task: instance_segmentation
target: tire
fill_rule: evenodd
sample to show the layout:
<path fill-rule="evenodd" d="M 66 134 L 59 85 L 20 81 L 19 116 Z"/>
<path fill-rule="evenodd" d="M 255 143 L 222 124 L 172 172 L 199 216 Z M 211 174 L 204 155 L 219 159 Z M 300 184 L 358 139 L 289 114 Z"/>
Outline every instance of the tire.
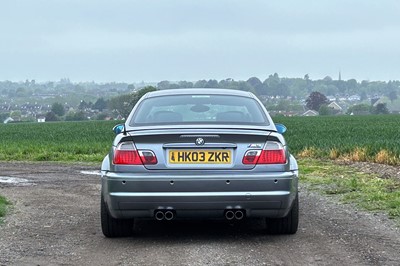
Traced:
<path fill-rule="evenodd" d="M 101 224 L 103 235 L 110 238 L 121 237 L 128 237 L 133 235 L 133 224 L 134 220 L 132 219 L 116 219 L 112 217 L 109 213 L 108 208 L 104 200 L 103 195 L 101 195 Z"/>
<path fill-rule="evenodd" d="M 267 229 L 267 233 L 272 234 L 294 234 L 296 233 L 298 229 L 299 217 L 299 203 L 298 194 L 297 194 L 290 211 L 286 217 L 273 219 L 266 219 Z"/>

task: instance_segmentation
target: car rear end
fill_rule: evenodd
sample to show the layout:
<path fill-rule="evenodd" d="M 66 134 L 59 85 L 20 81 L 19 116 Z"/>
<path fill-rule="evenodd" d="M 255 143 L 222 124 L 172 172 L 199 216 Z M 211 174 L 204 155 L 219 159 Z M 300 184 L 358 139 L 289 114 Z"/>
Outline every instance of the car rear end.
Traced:
<path fill-rule="evenodd" d="M 181 91 L 179 95 L 185 95 L 178 100 L 166 99 L 157 110 L 148 110 L 140 102 L 132 112 L 122 133 L 117 135 L 109 154 L 103 161 L 102 170 L 102 200 L 112 219 L 150 218 L 160 220 L 169 220 L 183 218 L 221 218 L 229 220 L 240 220 L 245 218 L 262 217 L 273 219 L 281 219 L 289 215 L 297 199 L 298 170 L 296 160 L 290 154 L 283 136 L 277 132 L 270 118 L 257 99 L 251 95 L 234 95 L 235 99 L 225 97 L 226 91 L 209 94 L 201 93 L 191 90 L 186 94 Z M 241 101 L 249 101 L 243 110 L 239 108 Z M 139 108 L 146 109 L 147 118 L 143 118 Z M 259 112 L 258 116 L 250 117 L 255 110 Z M 149 102 L 149 106 L 157 106 L 155 102 Z M 189 111 L 194 113 L 187 118 Z M 228 105 L 222 100 L 229 100 Z M 158 114 L 162 119 L 155 118 Z"/>

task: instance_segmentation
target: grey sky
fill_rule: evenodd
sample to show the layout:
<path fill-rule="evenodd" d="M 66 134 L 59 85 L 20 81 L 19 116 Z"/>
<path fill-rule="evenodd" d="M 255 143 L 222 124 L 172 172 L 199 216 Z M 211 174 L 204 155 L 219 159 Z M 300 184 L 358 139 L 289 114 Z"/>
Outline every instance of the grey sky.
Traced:
<path fill-rule="evenodd" d="M 302 77 L 307 73 L 313 80 L 329 76 L 336 78 L 340 69 L 343 79 L 372 80 L 400 80 L 400 0 L 367 0 L 349 1 L 304 0 L 300 1 L 212 0 L 193 1 L 189 0 L 150 1 L 122 0 L 0 0 L 0 80 L 14 80 L 35 79 L 39 81 L 53 80 L 68 77 L 73 81 L 123 81 L 127 82 L 175 80 L 223 79 L 227 78 L 244 79 L 254 76 L 264 79 L 276 71 L 282 77 Z"/>

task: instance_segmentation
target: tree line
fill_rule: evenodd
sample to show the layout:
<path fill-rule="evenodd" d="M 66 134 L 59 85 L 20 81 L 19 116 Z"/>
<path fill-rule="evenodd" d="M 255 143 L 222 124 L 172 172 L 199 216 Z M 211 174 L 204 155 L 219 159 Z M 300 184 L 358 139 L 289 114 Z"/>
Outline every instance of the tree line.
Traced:
<path fill-rule="evenodd" d="M 360 82 L 354 79 L 344 80 L 338 79 L 336 80 L 327 75 L 324 79 L 312 80 L 307 73 L 303 78 L 295 78 L 281 77 L 276 73 L 270 75 L 263 81 L 257 77 L 251 77 L 246 80 L 236 80 L 229 78 L 220 80 L 210 79 L 208 80 L 204 79 L 196 81 L 180 81 L 174 82 L 165 80 L 157 83 L 156 87 L 160 90 L 178 88 L 224 88 L 250 91 L 258 95 L 272 96 L 300 98 L 305 99 L 311 92 L 316 91 L 320 92 L 325 95 L 351 95 L 356 94 L 360 95 L 362 99 L 369 96 L 380 95 L 387 96 L 390 100 L 395 100 L 400 90 L 400 81 L 370 81 L 364 80 Z M 84 82 L 74 83 L 67 79 L 62 79 L 57 82 L 51 82 L 39 83 L 34 80 L 22 82 L 0 81 L 0 96 L 7 98 L 29 97 L 33 95 L 54 94 L 65 94 L 70 92 L 74 94 L 83 96 L 87 95 L 93 97 L 97 95 L 108 99 L 123 93 L 129 93 L 137 89 L 150 85 L 143 82 L 139 84 L 120 83 L 112 82 L 101 84 L 93 82 Z"/>
<path fill-rule="evenodd" d="M 276 73 L 269 76 L 263 81 L 256 77 L 251 77 L 245 81 L 238 81 L 231 79 L 226 79 L 218 81 L 214 79 L 206 80 L 199 80 L 195 82 L 182 81 L 176 82 L 166 81 L 162 81 L 157 84 L 157 88 L 161 90 L 165 89 L 182 88 L 220 88 L 235 89 L 254 92 L 257 96 L 265 95 L 266 96 L 286 98 L 291 97 L 297 99 L 305 99 L 312 91 L 317 91 L 327 96 L 330 95 L 334 96 L 339 95 L 351 95 L 358 94 L 362 100 L 379 95 L 380 96 L 385 96 L 394 101 L 400 91 L 400 81 L 363 81 L 359 82 L 355 79 L 343 80 L 335 80 L 328 76 L 323 79 L 317 80 L 311 80 L 307 73 L 303 78 L 282 78 Z"/>
<path fill-rule="evenodd" d="M 303 78 L 293 78 L 281 77 L 275 73 L 262 80 L 257 77 L 251 77 L 246 80 L 236 80 L 229 78 L 220 80 L 210 79 L 203 79 L 196 81 L 160 81 L 154 86 L 146 86 L 140 91 L 141 86 L 125 83 L 111 83 L 100 84 L 93 82 L 86 82 L 74 83 L 66 79 L 55 82 L 38 83 L 33 80 L 22 82 L 0 81 L 0 98 L 5 101 L 22 97 L 26 99 L 32 99 L 31 94 L 46 97 L 46 93 L 57 95 L 56 103 L 68 101 L 70 106 L 66 109 L 64 113 L 56 112 L 52 105 L 52 110 L 46 114 L 48 121 L 61 120 L 81 120 L 86 119 L 85 110 L 92 109 L 98 110 L 97 119 L 102 119 L 109 115 L 113 116 L 117 114 L 122 117 L 126 117 L 140 96 L 149 90 L 161 90 L 179 88 L 226 88 L 253 92 L 262 99 L 280 99 L 270 101 L 269 110 L 284 110 L 300 112 L 304 107 L 300 100 L 305 100 L 314 92 L 318 92 L 326 96 L 343 96 L 358 95 L 361 101 L 382 96 L 386 96 L 392 101 L 396 100 L 400 91 L 400 81 L 358 81 L 354 79 L 344 80 L 339 79 L 335 80 L 328 76 L 322 79 L 312 80 L 307 73 Z M 352 108 L 358 112 L 376 112 L 376 110 L 370 110 L 371 106 L 363 105 Z M 72 106 L 75 111 L 67 111 Z M 309 108 L 319 111 L 320 106 L 316 108 Z"/>

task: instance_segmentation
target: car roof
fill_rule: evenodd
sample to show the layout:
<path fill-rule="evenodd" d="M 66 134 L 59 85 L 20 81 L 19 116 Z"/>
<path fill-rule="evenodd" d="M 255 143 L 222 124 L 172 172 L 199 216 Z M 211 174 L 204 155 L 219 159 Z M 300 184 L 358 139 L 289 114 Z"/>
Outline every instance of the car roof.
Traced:
<path fill-rule="evenodd" d="M 252 98 L 256 98 L 256 97 L 253 93 L 239 90 L 226 89 L 212 88 L 184 88 L 180 89 L 174 89 L 160 90 L 147 93 L 145 96 L 147 98 L 163 96 L 180 95 L 191 95 L 195 94 L 200 95 L 224 95 L 239 96 Z"/>

